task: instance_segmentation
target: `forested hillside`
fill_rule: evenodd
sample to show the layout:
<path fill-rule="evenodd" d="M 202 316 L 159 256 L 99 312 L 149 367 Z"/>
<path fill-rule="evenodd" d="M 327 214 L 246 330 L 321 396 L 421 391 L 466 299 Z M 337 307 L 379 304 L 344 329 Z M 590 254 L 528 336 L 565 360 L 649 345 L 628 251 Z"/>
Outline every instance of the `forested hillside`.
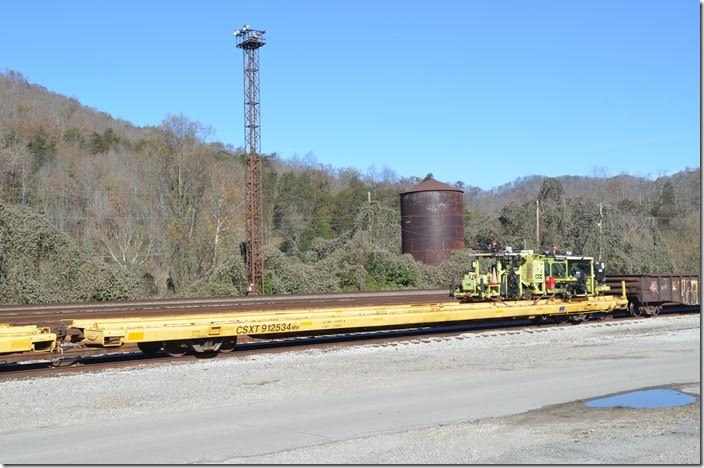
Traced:
<path fill-rule="evenodd" d="M 211 128 L 181 115 L 168 115 L 159 127 L 139 128 L 30 83 L 16 71 L 0 73 L 0 221 L 8 232 L 23 232 L 20 226 L 7 226 L 30 218 L 29 209 L 45 221 L 41 229 L 53 228 L 68 235 L 61 243 L 33 250 L 27 259 L 16 255 L 7 235 L 0 238 L 0 263 L 6 272 L 23 271 L 23 278 L 38 277 L 49 257 L 60 258 L 57 248 L 106 269 L 100 284 L 79 295 L 81 299 L 125 297 L 124 285 L 133 284 L 129 297 L 170 295 L 166 280 L 171 277 L 176 294 L 242 294 L 245 274 L 239 247 L 244 237 L 243 211 L 243 162 L 241 150 L 213 141 Z M 427 267 L 400 253 L 399 193 L 419 182 L 419 178 L 399 178 L 390 170 L 361 172 L 322 165 L 311 159 L 283 160 L 273 153 L 264 157 L 264 212 L 268 265 L 266 289 L 274 293 L 445 286 L 466 267 L 466 260 L 460 253 L 439 268 Z M 467 173 L 467 181 L 448 181 L 466 190 L 466 247 L 482 248 L 492 240 L 535 249 L 535 199 L 541 200 L 542 249 L 557 247 L 604 258 L 611 272 L 699 271 L 699 168 L 652 180 L 633 176 L 570 176 L 553 179 L 531 175 L 487 192 L 471 185 L 482 175 Z M 1 300 L 20 302 L 65 300 L 48 292 L 32 295 L 17 287 L 0 287 Z"/>

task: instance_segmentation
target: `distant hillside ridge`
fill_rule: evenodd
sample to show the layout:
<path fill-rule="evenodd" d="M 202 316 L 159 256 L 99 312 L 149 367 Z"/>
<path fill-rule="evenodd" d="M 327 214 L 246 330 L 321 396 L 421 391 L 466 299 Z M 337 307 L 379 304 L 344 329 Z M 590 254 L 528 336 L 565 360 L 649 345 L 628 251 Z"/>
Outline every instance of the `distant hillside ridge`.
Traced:
<path fill-rule="evenodd" d="M 701 177 L 700 167 L 695 168 L 686 168 L 669 176 L 661 176 L 653 179 L 625 174 L 620 174 L 613 176 L 582 176 L 568 175 L 552 177 L 537 175 L 526 176 L 488 190 L 473 186 L 464 186 L 466 202 L 474 209 L 479 209 L 490 212 L 498 212 L 506 203 L 527 197 L 535 199 L 545 179 L 555 178 L 562 183 L 566 194 L 571 197 L 579 196 L 590 200 L 617 203 L 623 199 L 646 200 L 657 195 L 664 185 L 669 181 L 676 191 L 683 208 L 688 211 L 700 211 L 700 195 L 699 188 Z"/>

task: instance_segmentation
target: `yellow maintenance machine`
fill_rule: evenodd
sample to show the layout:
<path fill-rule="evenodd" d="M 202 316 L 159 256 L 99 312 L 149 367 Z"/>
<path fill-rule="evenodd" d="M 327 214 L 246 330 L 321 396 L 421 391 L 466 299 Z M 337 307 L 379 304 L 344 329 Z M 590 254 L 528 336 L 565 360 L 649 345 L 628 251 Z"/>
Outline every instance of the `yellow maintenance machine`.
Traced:
<path fill-rule="evenodd" d="M 506 250 L 474 254 L 471 270 L 467 271 L 459 285 L 452 287 L 452 296 L 463 302 L 471 302 L 502 299 L 532 299 L 538 297 L 553 296 L 559 298 L 568 299 L 574 296 L 591 296 L 608 292 L 610 288 L 605 282 L 604 263 L 594 261 L 593 257 L 571 255 L 545 254 L 538 254 L 530 250 L 513 251 L 507 246 Z"/>

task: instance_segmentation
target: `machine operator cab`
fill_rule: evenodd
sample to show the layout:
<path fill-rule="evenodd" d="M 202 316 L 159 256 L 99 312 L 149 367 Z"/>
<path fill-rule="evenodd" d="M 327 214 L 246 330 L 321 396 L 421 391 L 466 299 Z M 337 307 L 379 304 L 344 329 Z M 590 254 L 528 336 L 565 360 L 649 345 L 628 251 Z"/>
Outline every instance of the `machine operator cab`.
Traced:
<path fill-rule="evenodd" d="M 553 255 L 545 258 L 544 266 L 546 278 L 546 288 L 548 293 L 557 294 L 567 297 L 576 296 L 583 296 L 608 291 L 610 287 L 603 285 L 605 275 L 603 263 L 594 261 L 593 257 L 589 257 L 569 255 Z"/>

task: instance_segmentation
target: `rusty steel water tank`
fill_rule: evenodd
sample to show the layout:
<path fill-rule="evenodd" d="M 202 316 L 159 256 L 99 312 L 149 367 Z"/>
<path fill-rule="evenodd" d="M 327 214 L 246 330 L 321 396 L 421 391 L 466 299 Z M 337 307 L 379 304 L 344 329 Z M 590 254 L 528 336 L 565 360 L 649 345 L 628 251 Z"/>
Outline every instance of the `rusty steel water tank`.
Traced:
<path fill-rule="evenodd" d="M 429 174 L 419 185 L 400 194 L 402 233 L 402 253 L 409 253 L 417 260 L 429 265 L 437 265 L 449 258 L 451 251 L 464 249 L 464 218 L 463 191 L 438 181 Z"/>

